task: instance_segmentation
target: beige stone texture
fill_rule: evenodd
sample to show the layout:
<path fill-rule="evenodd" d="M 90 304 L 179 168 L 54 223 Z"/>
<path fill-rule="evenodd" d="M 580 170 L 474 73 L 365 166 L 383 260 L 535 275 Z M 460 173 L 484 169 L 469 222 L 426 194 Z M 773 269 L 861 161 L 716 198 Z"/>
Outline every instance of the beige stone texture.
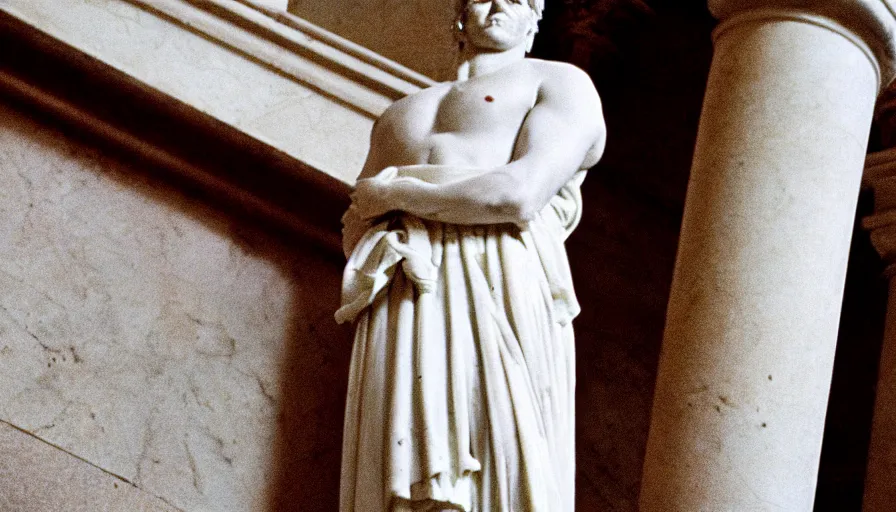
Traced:
<path fill-rule="evenodd" d="M 177 510 L 158 498 L 141 491 L 128 482 L 63 451 L 1 421 L 0 423 L 0 510 L 20 512 L 43 512 L 61 510 L 68 512 L 173 512 Z"/>
<path fill-rule="evenodd" d="M 229 47 L 136 2 L 117 0 L 92 1 L 70 0 L 0 0 L 1 9 L 144 83 L 265 142 L 318 169 L 350 184 L 362 166 L 373 117 L 335 99 L 321 86 L 306 83 Z M 310 76 L 326 74 L 326 68 L 304 61 L 288 50 L 262 41 L 250 33 L 245 34 L 201 12 L 192 23 L 224 24 L 222 30 L 231 31 L 248 44 L 263 45 L 281 61 L 309 69 Z M 350 80 L 345 80 L 345 87 L 352 87 Z"/>
<path fill-rule="evenodd" d="M 135 162 L 126 164 L 40 125 L 6 106 L 0 110 L 0 308 L 0 418 L 186 511 L 260 511 L 286 494 L 302 510 L 326 510 L 335 499 L 341 405 L 349 340 L 330 317 L 338 302 L 339 265 L 303 247 L 302 240 L 289 241 L 268 234 L 230 212 L 208 206 L 166 184 Z M 64 474 L 49 476 L 60 486 L 66 485 Z M 321 460 L 321 468 L 294 461 Z M 306 478 L 306 488 L 298 488 L 294 477 Z"/>
<path fill-rule="evenodd" d="M 691 175 L 659 369 L 640 500 L 643 511 L 748 510 L 812 510 L 850 238 L 873 106 L 880 82 L 871 54 L 834 23 L 820 17 L 786 11 L 754 11 L 726 21 L 718 32 Z"/>
<path fill-rule="evenodd" d="M 289 11 L 318 25 L 366 47 L 382 55 L 439 81 L 453 80 L 456 73 L 455 56 L 457 47 L 450 30 L 455 18 L 454 0 L 402 0 L 385 3 L 380 0 L 290 0 Z"/>

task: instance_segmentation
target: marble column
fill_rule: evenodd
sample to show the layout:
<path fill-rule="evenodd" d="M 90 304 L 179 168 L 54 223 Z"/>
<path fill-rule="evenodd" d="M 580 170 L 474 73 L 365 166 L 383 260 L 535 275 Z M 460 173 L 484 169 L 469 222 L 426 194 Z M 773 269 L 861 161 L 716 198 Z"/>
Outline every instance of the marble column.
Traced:
<path fill-rule="evenodd" d="M 851 233 L 874 105 L 880 86 L 892 78 L 896 19 L 886 3 L 878 0 L 755 1 L 710 1 L 710 8 L 720 21 L 692 168 L 660 362 L 640 499 L 641 511 L 806 510 L 812 509 Z"/>
<path fill-rule="evenodd" d="M 885 275 L 889 280 L 889 292 L 888 307 L 878 378 L 877 392 L 865 482 L 863 512 L 890 512 L 896 502 L 896 422 L 896 278 L 896 220 L 896 148 L 869 155 L 864 178 L 874 190 L 875 213 L 864 220 L 864 226 L 871 231 L 871 239 L 875 247 L 888 265 Z M 887 94 L 889 100 L 880 104 L 882 139 L 887 146 L 896 146 L 896 89 Z"/>

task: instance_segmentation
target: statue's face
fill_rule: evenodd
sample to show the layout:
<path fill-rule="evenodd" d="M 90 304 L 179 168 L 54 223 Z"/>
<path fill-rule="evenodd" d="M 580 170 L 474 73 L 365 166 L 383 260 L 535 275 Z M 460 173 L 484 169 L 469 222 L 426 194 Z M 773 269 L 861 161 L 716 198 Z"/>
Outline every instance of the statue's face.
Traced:
<path fill-rule="evenodd" d="M 468 43 L 477 48 L 496 51 L 508 50 L 517 46 L 526 44 L 529 37 L 534 33 L 536 26 L 536 17 L 529 4 L 528 0 L 468 0 L 466 7 L 466 17 L 465 32 Z"/>

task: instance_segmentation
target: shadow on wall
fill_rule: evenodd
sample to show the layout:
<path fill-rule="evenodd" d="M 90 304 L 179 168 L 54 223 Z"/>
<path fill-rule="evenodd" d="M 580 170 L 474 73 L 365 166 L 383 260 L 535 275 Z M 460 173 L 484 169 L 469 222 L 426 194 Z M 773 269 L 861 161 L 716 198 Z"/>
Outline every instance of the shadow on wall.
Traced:
<path fill-rule="evenodd" d="M 247 215 L 242 209 L 222 202 L 174 176 L 163 176 L 153 169 L 144 171 L 139 182 L 131 176 L 117 176 L 153 201 L 166 203 L 216 231 L 245 252 L 274 264 L 285 280 L 293 284 L 281 343 L 279 390 L 276 404 L 275 437 L 271 448 L 270 475 L 257 486 L 266 486 L 270 512 L 330 512 L 337 509 L 344 409 L 352 335 L 350 327 L 336 325 L 333 314 L 338 307 L 343 260 L 294 234 Z"/>
<path fill-rule="evenodd" d="M 78 206 L 60 206 L 56 199 L 27 197 L 28 204 L 8 205 L 40 219 L 46 252 L 61 253 L 59 264 L 70 273 L 88 272 L 133 283 L 135 290 L 148 291 L 148 297 L 129 297 L 119 288 L 120 299 L 107 305 L 101 318 L 77 318 L 79 310 L 93 315 L 82 303 L 68 302 L 70 323 L 57 325 L 67 344 L 78 348 L 82 367 L 91 370 L 77 374 L 57 365 L 40 370 L 47 379 L 72 378 L 77 385 L 94 386 L 130 403 L 115 403 L 99 440 L 85 438 L 83 431 L 64 432 L 61 426 L 38 435 L 109 471 L 117 472 L 147 491 L 188 509 L 206 502 L 221 511 L 237 505 L 225 502 L 227 493 L 263 500 L 273 512 L 337 510 L 342 423 L 351 341 L 351 330 L 337 326 L 332 315 L 338 306 L 342 258 L 199 187 L 192 182 L 83 134 L 25 106 L 19 112 L 2 107 L 4 132 L 26 144 L 4 148 L 6 156 L 34 151 L 53 162 L 15 176 L 15 165 L 0 165 L 0 170 L 15 182 L 26 180 L 29 188 L 45 178 L 51 185 L 71 188 L 66 200 Z M 137 358 L 140 367 L 131 377 L 144 379 L 143 394 L 122 393 L 120 382 L 108 382 L 98 369 L 118 367 L 122 357 Z M 216 297 L 215 278 L 263 288 L 262 295 L 278 307 L 265 312 L 267 302 L 242 309 L 239 289 Z M 150 450 L 159 450 L 151 459 L 120 462 L 131 454 L 114 452 L 116 447 L 102 445 L 114 436 L 126 439 L 149 439 Z M 230 334 L 233 351 L 208 357 L 202 344 L 208 332 Z M 151 302 L 167 302 L 162 313 L 141 330 L 123 332 L 119 325 L 131 322 L 128 316 L 153 318 L 153 312 L 139 309 Z M 258 325 L 261 332 L 240 335 L 204 322 L 208 319 L 236 314 L 247 314 L 247 318 L 226 318 L 227 325 Z M 176 256 L 165 252 L 172 240 L 198 234 L 199 243 Z M 78 243 L 102 244 L 101 253 L 116 253 L 122 264 L 112 266 L 80 247 Z M 260 441 L 239 437 L 255 430 L 272 439 L 245 453 L 231 447 Z M 88 348 L 95 336 L 107 340 L 109 348 L 102 359 L 93 359 Z M 216 489 L 216 470 L 224 474 L 230 489 Z M 81 324 L 94 324 L 95 334 L 81 340 Z M 21 236 L 43 237 L 24 223 Z M 128 423 L 151 409 L 147 423 Z M 7 216 L 0 226 L 7 233 L 15 216 Z M 198 445 L 212 446 L 207 454 L 196 454 Z M 178 303 L 184 296 L 196 298 L 192 305 Z M 169 258 L 184 258 L 173 271 Z M 231 409 L 246 399 L 246 412 Z M 244 455 L 257 463 L 242 467 Z M 110 225 L 118 229 L 116 237 L 106 232 Z M 223 253 L 225 266 L 213 267 Z M 213 243 L 205 253 L 202 240 Z M 65 288 L 64 280 L 50 287 Z M 11 191 L 4 201 L 17 197 Z"/>
<path fill-rule="evenodd" d="M 270 491 L 270 512 L 330 512 L 338 510 L 338 501 L 343 422 L 353 330 L 348 326 L 338 326 L 332 317 L 339 304 L 342 261 L 333 265 L 333 271 L 319 276 L 295 296 L 295 316 L 284 352 L 281 377 L 281 398 L 273 463 L 274 470 Z M 292 265 L 303 265 L 303 261 L 293 260 Z"/>

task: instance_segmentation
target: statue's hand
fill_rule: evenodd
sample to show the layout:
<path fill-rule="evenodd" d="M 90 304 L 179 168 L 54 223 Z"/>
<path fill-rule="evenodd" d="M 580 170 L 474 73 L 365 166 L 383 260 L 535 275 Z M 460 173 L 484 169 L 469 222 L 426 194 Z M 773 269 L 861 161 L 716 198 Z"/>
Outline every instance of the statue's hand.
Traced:
<path fill-rule="evenodd" d="M 390 200 L 392 193 L 390 183 L 398 171 L 396 167 L 388 167 L 372 178 L 362 179 L 357 181 L 354 192 L 351 194 L 352 206 L 355 210 L 355 214 L 365 221 L 371 221 L 391 211 L 396 209 L 394 203 Z"/>

